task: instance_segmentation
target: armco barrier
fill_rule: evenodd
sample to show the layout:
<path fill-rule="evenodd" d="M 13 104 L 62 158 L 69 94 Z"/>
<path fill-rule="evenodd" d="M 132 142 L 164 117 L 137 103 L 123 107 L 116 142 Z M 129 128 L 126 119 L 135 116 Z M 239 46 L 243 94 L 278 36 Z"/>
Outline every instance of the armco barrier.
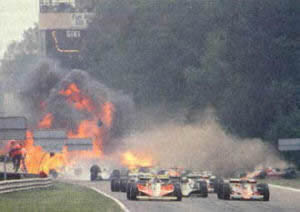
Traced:
<path fill-rule="evenodd" d="M 53 185 L 53 183 L 51 179 L 49 178 L 37 178 L 33 179 L 28 179 L 16 180 L 12 180 L 0 181 L 0 194 L 2 193 L 6 193 L 24 190 L 28 190 L 32 189 L 49 187 Z"/>

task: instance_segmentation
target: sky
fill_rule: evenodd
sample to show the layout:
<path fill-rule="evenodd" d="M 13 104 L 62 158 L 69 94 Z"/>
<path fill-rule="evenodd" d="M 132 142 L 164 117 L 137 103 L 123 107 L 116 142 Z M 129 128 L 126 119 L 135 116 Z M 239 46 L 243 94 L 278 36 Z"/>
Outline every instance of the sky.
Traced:
<path fill-rule="evenodd" d="M 0 0 L 0 60 L 3 56 L 3 54 L 10 43 L 15 40 L 17 41 L 22 39 L 23 32 L 30 27 L 34 26 L 34 23 L 38 23 L 38 14 L 39 10 L 38 1 L 40 0 Z"/>

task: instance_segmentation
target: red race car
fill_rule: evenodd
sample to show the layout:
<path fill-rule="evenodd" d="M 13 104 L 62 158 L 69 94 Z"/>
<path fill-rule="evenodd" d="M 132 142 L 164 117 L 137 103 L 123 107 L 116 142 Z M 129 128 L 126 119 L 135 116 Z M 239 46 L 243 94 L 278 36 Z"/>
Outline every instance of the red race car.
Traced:
<path fill-rule="evenodd" d="M 168 176 L 154 176 L 154 177 L 149 180 L 150 179 L 139 179 L 139 181 L 132 183 L 128 186 L 127 193 L 127 198 L 130 200 L 170 200 L 181 201 L 182 199 L 182 195 L 180 185 L 176 183 L 176 184 L 170 181 Z"/>

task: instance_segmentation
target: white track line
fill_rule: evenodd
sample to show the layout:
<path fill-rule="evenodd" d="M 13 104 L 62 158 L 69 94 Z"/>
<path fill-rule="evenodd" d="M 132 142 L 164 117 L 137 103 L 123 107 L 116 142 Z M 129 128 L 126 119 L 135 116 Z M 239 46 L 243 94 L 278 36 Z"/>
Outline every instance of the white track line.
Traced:
<path fill-rule="evenodd" d="M 271 184 L 268 185 L 271 187 L 281 189 L 292 191 L 296 192 L 300 192 L 300 189 L 296 189 L 289 187 L 282 186 Z"/>
<path fill-rule="evenodd" d="M 85 186 L 107 197 L 108 198 L 109 198 L 116 202 L 121 208 L 124 212 L 130 212 L 128 208 L 120 201 L 114 197 L 107 194 L 93 187 L 87 186 Z"/>

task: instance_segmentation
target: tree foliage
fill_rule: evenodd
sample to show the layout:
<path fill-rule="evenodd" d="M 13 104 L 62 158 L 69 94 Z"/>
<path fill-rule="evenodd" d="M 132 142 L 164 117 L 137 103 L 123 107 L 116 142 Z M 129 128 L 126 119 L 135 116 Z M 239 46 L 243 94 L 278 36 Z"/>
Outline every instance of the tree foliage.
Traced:
<path fill-rule="evenodd" d="M 299 18 L 297 10 L 300 1 L 294 0 L 252 0 L 248 1 L 236 0 L 223 0 L 207 1 L 191 0 L 187 1 L 175 0 L 103 0 L 98 2 L 98 10 L 96 18 L 89 28 L 84 59 L 89 65 L 87 70 L 111 87 L 123 90 L 133 95 L 137 103 L 141 105 L 154 105 L 159 102 L 169 106 L 180 105 L 188 109 L 187 120 L 193 121 L 194 114 L 211 105 L 216 109 L 219 120 L 228 131 L 243 137 L 269 137 L 265 135 L 282 116 L 288 116 L 299 107 L 299 57 Z"/>

